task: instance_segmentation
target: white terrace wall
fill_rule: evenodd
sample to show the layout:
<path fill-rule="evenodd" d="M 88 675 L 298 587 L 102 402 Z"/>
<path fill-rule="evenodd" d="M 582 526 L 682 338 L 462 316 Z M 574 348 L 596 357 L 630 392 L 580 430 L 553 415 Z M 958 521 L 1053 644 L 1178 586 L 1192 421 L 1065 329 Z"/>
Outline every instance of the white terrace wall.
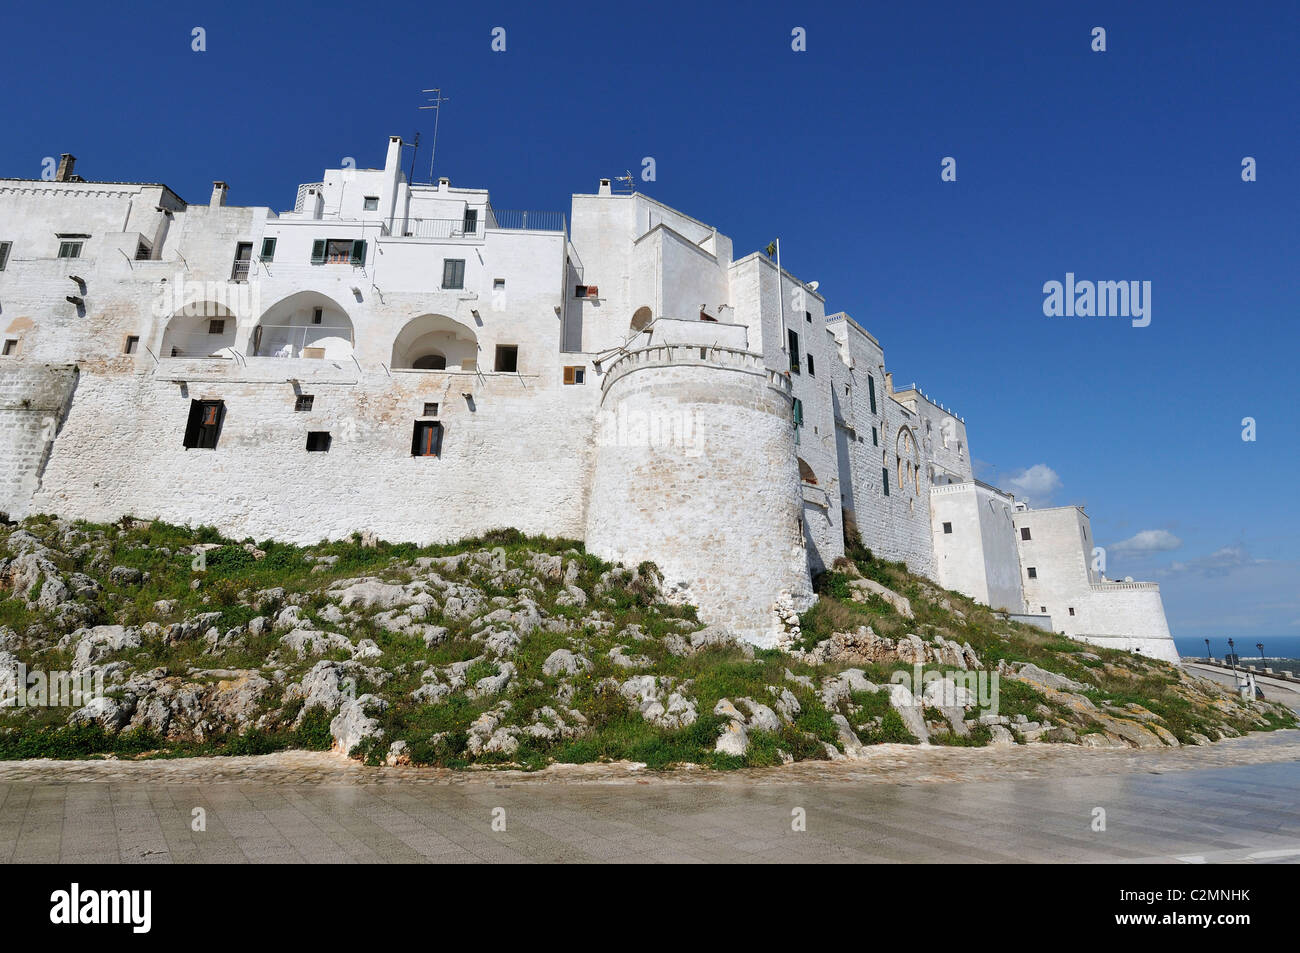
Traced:
<path fill-rule="evenodd" d="M 958 591 L 992 607 L 1015 613 L 1022 613 L 1024 603 L 1013 521 L 1013 501 L 1002 493 L 973 482 L 931 486 L 930 493 L 931 525 L 938 582 L 945 588 Z"/>

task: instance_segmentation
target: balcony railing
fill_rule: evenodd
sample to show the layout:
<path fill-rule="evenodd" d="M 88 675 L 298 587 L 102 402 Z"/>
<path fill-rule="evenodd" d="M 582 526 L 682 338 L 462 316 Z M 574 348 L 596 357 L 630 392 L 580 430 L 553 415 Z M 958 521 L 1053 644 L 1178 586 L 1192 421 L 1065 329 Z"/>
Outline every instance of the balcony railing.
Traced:
<path fill-rule="evenodd" d="M 565 232 L 567 227 L 564 213 L 529 210 L 498 210 L 488 208 L 488 228 L 511 230 L 531 230 Z"/>
<path fill-rule="evenodd" d="M 258 357 L 338 359 L 350 357 L 354 344 L 354 333 L 350 326 L 313 325 L 295 326 L 258 325 L 254 330 L 250 350 L 251 356 Z"/>
<path fill-rule="evenodd" d="M 462 219 L 433 219 L 409 218 L 404 221 L 394 220 L 389 230 L 390 234 L 399 237 L 410 237 L 440 239 L 480 238 L 484 235 L 481 223 Z"/>

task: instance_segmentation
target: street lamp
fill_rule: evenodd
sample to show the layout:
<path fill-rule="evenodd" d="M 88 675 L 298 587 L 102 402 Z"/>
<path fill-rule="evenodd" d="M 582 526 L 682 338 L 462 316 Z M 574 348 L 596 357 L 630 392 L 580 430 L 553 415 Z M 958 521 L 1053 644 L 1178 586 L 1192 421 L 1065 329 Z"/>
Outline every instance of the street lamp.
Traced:
<path fill-rule="evenodd" d="M 1235 663 L 1236 659 L 1235 652 L 1235 644 L 1233 639 L 1229 638 L 1227 641 L 1229 648 L 1230 664 L 1235 675 Z"/>
<path fill-rule="evenodd" d="M 1256 647 L 1260 654 L 1261 664 L 1264 660 L 1263 647 L 1262 643 L 1257 643 Z"/>
<path fill-rule="evenodd" d="M 1213 657 L 1211 651 L 1210 645 L 1210 641 L 1207 637 L 1206 639 L 1204 639 L 1206 645 L 1207 655 L 1207 661 L 1213 661 Z"/>

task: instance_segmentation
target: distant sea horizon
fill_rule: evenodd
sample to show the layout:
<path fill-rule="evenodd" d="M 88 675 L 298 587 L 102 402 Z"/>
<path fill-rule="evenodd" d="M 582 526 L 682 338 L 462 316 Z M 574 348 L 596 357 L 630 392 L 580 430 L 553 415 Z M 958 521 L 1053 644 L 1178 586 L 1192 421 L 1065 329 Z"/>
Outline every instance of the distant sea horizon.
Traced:
<path fill-rule="evenodd" d="M 1217 658 L 1222 658 L 1230 651 L 1226 640 L 1230 637 L 1234 640 L 1236 653 L 1243 662 L 1259 661 L 1260 653 L 1256 645 L 1263 644 L 1263 655 L 1265 660 L 1300 660 L 1300 636 L 1237 636 L 1209 637 L 1211 654 Z M 1174 643 L 1181 656 L 1205 657 L 1206 652 L 1205 637 L 1185 636 L 1174 636 Z"/>

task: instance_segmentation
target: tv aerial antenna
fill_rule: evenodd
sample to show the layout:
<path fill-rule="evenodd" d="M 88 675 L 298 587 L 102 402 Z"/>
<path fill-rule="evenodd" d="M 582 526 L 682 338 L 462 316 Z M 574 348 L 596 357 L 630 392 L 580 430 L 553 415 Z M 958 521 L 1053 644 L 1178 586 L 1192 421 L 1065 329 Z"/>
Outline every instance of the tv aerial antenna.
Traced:
<path fill-rule="evenodd" d="M 436 155 L 436 147 L 441 104 L 450 101 L 449 97 L 442 96 L 439 88 L 421 90 L 426 95 L 432 93 L 433 97 L 428 97 L 428 104 L 417 107 L 422 110 L 431 109 L 435 111 L 435 123 L 431 150 L 430 173 L 430 185 L 434 182 L 433 176 L 434 162 Z"/>
<path fill-rule="evenodd" d="M 620 194 L 632 194 L 635 190 L 634 180 L 630 170 L 625 170 L 625 174 L 621 176 L 614 176 L 615 182 L 620 183 L 615 187 Z"/>

